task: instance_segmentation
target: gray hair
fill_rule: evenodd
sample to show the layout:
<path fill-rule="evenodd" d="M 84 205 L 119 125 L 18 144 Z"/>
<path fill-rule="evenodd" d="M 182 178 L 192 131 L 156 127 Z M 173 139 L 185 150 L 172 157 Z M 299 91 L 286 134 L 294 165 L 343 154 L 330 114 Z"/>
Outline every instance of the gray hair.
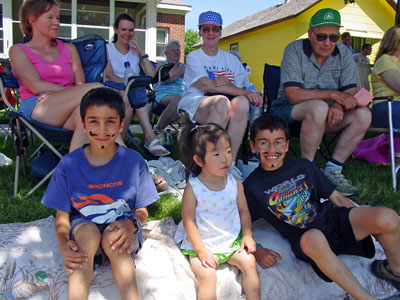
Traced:
<path fill-rule="evenodd" d="M 165 45 L 164 52 L 168 52 L 169 49 L 172 45 L 176 45 L 180 48 L 179 49 L 181 48 L 180 44 L 178 40 L 172 39 L 174 40 L 171 40 Z"/>

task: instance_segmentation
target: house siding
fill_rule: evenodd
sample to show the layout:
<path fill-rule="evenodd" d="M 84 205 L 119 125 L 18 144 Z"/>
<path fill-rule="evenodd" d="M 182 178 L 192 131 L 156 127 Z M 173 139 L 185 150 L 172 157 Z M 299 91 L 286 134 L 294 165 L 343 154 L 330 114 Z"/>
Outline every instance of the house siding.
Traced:
<path fill-rule="evenodd" d="M 179 41 L 181 46 L 182 47 L 184 46 L 185 24 L 185 17 L 184 15 L 180 15 L 163 13 L 158 13 L 157 16 L 157 27 L 165 27 L 169 28 L 169 40 L 175 39 Z M 184 58 L 184 54 L 183 47 L 181 50 L 181 56 L 180 61 L 182 61 L 183 63 Z"/>

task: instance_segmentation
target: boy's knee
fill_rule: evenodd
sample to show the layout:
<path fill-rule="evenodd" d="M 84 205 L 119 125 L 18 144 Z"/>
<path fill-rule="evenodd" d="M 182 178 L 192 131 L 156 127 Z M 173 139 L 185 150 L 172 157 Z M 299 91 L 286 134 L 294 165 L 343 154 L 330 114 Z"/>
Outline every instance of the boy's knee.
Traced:
<path fill-rule="evenodd" d="M 381 233 L 390 232 L 397 230 L 399 230 L 399 217 L 395 211 L 389 208 L 383 207 L 379 207 L 377 208 L 376 208 L 378 212 L 376 217 L 375 219 L 376 225 L 378 228 Z"/>
<path fill-rule="evenodd" d="M 319 230 L 315 229 L 311 229 L 311 230 L 306 231 L 302 236 L 300 240 L 300 245 L 302 250 L 307 256 L 311 257 L 315 255 L 316 254 L 320 254 L 324 251 L 325 251 L 326 246 L 329 246 L 326 239 L 325 235 Z"/>

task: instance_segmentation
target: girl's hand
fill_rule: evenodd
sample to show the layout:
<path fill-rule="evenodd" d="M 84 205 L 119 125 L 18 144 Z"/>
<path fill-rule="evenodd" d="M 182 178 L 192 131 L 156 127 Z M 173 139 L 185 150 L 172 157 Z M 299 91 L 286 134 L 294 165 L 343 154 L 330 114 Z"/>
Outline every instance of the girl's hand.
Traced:
<path fill-rule="evenodd" d="M 267 268 L 271 267 L 275 265 L 277 261 L 277 259 L 282 260 L 282 258 L 279 253 L 269 249 L 261 247 L 257 247 L 256 249 L 255 256 L 257 263 L 263 268 Z"/>
<path fill-rule="evenodd" d="M 115 232 L 111 239 L 110 244 L 111 250 L 118 250 L 120 254 L 126 251 L 129 255 L 133 250 L 134 246 L 133 239 L 135 228 L 132 221 L 128 220 L 123 221 L 115 221 L 108 226 L 107 229 L 108 232 Z"/>
<path fill-rule="evenodd" d="M 252 237 L 248 236 L 243 236 L 242 238 L 241 245 L 240 249 L 238 251 L 239 253 L 245 249 L 246 253 L 249 254 L 254 253 L 256 250 L 256 244 Z"/>
<path fill-rule="evenodd" d="M 77 245 L 75 241 L 71 240 L 70 240 L 65 243 L 63 247 L 60 247 L 60 253 L 62 257 L 64 264 L 64 269 L 68 274 L 72 274 L 75 269 L 82 269 L 83 267 L 83 263 L 87 262 L 88 260 L 88 256 L 86 253 L 82 252 L 78 252 L 79 250 Z"/>
<path fill-rule="evenodd" d="M 204 247 L 203 249 L 198 252 L 198 256 L 204 268 L 210 267 L 216 269 L 219 265 L 219 264 L 216 258 L 211 251 Z"/>

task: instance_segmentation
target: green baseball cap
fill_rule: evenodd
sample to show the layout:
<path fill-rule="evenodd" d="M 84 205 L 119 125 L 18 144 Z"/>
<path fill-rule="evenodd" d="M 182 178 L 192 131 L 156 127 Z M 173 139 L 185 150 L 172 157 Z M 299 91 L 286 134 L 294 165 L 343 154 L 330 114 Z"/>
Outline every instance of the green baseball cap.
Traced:
<path fill-rule="evenodd" d="M 325 8 L 316 12 L 311 18 L 309 26 L 311 28 L 327 26 L 335 26 L 340 27 L 341 25 L 341 18 L 340 14 L 337 10 L 330 8 Z"/>

